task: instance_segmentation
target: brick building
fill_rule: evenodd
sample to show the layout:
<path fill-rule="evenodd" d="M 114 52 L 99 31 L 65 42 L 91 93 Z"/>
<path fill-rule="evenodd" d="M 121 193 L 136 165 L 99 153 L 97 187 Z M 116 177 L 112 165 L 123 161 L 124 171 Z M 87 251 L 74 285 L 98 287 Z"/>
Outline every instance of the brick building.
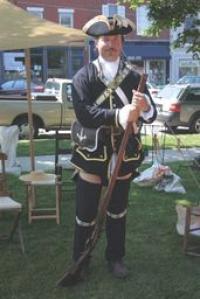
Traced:
<path fill-rule="evenodd" d="M 89 19 L 98 14 L 111 15 L 115 13 L 128 17 L 136 24 L 136 30 L 126 37 L 124 48 L 124 54 L 140 68 L 145 70 L 149 75 L 149 80 L 157 84 L 165 84 L 169 74 L 169 62 L 170 58 L 169 47 L 169 35 L 168 31 L 164 32 L 157 38 L 147 37 L 145 34 L 145 30 L 148 25 L 147 10 L 146 6 L 140 6 L 134 11 L 130 10 L 126 7 L 122 5 L 117 5 L 115 0 L 87 0 L 87 2 L 79 0 L 13 0 L 12 2 L 16 5 L 39 17 L 70 27 L 81 28 Z M 32 73 L 43 81 L 50 77 L 66 77 L 71 78 L 74 74 L 85 62 L 95 57 L 95 53 L 93 41 L 92 40 L 77 47 L 46 47 L 31 49 Z M 23 68 L 23 64 L 19 62 L 21 57 L 23 57 L 23 50 L 19 51 L 9 51 L 0 53 L 0 81 L 3 81 L 18 77 Z"/>

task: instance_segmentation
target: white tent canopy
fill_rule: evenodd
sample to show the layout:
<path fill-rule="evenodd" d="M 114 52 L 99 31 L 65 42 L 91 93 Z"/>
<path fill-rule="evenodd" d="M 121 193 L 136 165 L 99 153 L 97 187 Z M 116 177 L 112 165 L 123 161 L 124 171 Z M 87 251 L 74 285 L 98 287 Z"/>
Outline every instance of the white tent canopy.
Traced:
<path fill-rule="evenodd" d="M 52 45 L 63 46 L 67 46 L 71 44 L 76 44 L 76 42 L 84 42 L 86 36 L 81 30 L 72 28 L 67 28 L 58 24 L 48 21 L 39 19 L 38 17 L 34 16 L 22 9 L 16 6 L 5 0 L 0 0 L 0 50 L 7 50 L 22 49 L 45 46 Z"/>
<path fill-rule="evenodd" d="M 27 78 L 27 82 L 28 90 L 27 88 L 28 110 L 28 118 L 30 130 L 30 148 L 31 166 L 32 170 L 35 170 L 35 162 L 33 136 L 32 104 L 30 86 L 31 79 L 30 70 L 31 67 L 30 62 L 30 48 L 46 46 L 70 46 L 80 45 L 80 42 L 84 43 L 86 36 L 81 30 L 65 27 L 49 21 L 43 20 L 37 17 L 33 16 L 29 13 L 5 0 L 0 0 L 0 51 L 8 50 L 25 49 L 25 61 Z"/>

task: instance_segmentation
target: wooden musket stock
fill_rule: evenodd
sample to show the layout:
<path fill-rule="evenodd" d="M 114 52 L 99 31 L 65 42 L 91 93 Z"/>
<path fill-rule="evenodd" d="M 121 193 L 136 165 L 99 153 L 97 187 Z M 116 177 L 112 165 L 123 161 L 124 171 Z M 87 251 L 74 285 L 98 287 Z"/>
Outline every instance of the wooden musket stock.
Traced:
<path fill-rule="evenodd" d="M 97 242 L 100 236 L 103 226 L 105 218 L 108 205 L 116 182 L 121 165 L 123 157 L 127 144 L 129 136 L 132 132 L 133 129 L 132 122 L 129 122 L 124 132 L 123 138 L 118 152 L 116 163 L 113 173 L 111 177 L 106 191 L 104 196 L 100 201 L 97 217 L 97 220 L 93 231 L 90 237 L 86 242 L 85 249 L 78 260 L 71 265 L 64 274 L 62 278 L 57 282 L 57 286 L 66 287 L 74 284 L 77 282 L 76 279 L 80 269 L 84 263 L 89 257 Z M 147 79 L 147 74 L 141 75 L 139 84 L 137 90 L 143 93 L 145 84 Z"/>

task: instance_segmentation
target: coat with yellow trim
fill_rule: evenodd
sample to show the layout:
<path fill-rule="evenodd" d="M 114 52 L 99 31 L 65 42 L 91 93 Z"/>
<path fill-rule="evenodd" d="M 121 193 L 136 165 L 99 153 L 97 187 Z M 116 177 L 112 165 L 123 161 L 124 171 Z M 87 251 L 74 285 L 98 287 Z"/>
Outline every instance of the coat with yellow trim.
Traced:
<path fill-rule="evenodd" d="M 79 70 L 73 79 L 73 84 L 72 95 L 74 108 L 76 116 L 79 121 L 84 127 L 96 129 L 102 126 L 107 126 L 106 130 L 101 132 L 97 148 L 93 151 L 89 151 L 80 147 L 75 145 L 71 161 L 76 167 L 83 169 L 88 172 L 103 176 L 107 175 L 108 165 L 113 152 L 113 148 L 111 140 L 111 134 L 109 134 L 109 128 L 116 128 L 115 110 L 124 106 L 124 104 L 115 91 L 112 92 L 112 96 L 107 98 L 104 102 L 97 106 L 95 103 L 106 87 L 99 76 L 97 68 L 93 63 L 90 63 Z M 120 175 L 124 175 L 134 171 L 140 164 L 143 159 L 142 146 L 140 140 L 140 134 L 131 135 L 126 149 L 120 171 Z M 132 90 L 137 89 L 140 78 L 139 74 L 132 69 L 119 86 L 123 91 L 130 103 L 132 99 Z M 156 117 L 156 111 L 155 106 L 146 86 L 145 87 L 145 92 L 150 98 L 154 111 L 153 117 L 147 121 L 140 117 L 141 122 L 152 123 Z M 118 134 L 114 136 L 116 150 L 118 150 L 123 134 L 123 130 L 118 129 Z"/>

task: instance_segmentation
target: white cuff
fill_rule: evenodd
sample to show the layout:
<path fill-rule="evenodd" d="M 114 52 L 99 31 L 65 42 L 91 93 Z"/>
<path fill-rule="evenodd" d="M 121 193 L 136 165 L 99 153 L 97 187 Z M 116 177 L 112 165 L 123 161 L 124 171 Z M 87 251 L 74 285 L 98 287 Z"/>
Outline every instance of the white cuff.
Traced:
<path fill-rule="evenodd" d="M 119 109 L 116 109 L 115 114 L 115 123 L 116 127 L 120 127 L 119 120 Z"/>
<path fill-rule="evenodd" d="M 149 96 L 145 94 L 146 101 L 148 102 L 150 108 L 147 112 L 143 111 L 140 112 L 140 116 L 145 120 L 148 121 L 148 119 L 152 118 L 154 113 L 154 109 L 152 105 L 151 106 L 151 102 Z"/>

